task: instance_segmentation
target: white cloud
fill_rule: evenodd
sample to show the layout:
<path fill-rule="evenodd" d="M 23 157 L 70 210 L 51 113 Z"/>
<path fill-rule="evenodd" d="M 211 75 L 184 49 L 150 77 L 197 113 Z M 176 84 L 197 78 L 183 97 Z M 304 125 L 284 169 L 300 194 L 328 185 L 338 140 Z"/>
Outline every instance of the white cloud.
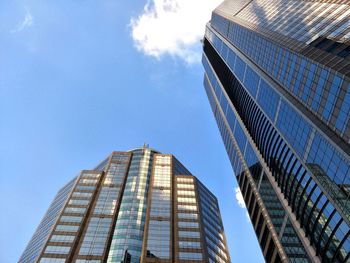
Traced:
<path fill-rule="evenodd" d="M 244 199 L 241 192 L 239 187 L 236 187 L 235 190 L 235 197 L 238 204 L 241 208 L 245 208 L 246 206 L 244 200 Z"/>
<path fill-rule="evenodd" d="M 239 187 L 236 187 L 235 190 L 235 197 L 238 204 L 240 208 L 241 208 L 245 209 L 245 215 L 248 222 L 250 222 L 250 217 L 248 212 L 245 208 L 246 208 L 245 202 L 243 196 Z"/>
<path fill-rule="evenodd" d="M 201 45 L 200 41 L 204 34 L 205 29 L 205 25 L 210 19 L 212 10 L 222 2 L 222 0 L 148 0 L 141 14 L 137 18 L 132 18 L 130 23 L 132 31 L 132 35 L 136 48 L 145 54 L 159 59 L 166 54 L 183 59 L 187 63 L 195 63 L 200 62 L 201 52 Z"/>
<path fill-rule="evenodd" d="M 34 24 L 34 20 L 32 15 L 31 14 L 27 9 L 26 12 L 24 19 L 18 23 L 18 24 L 12 31 L 11 29 L 11 33 L 14 33 L 19 32 L 23 30 L 28 27 L 32 26 Z"/>

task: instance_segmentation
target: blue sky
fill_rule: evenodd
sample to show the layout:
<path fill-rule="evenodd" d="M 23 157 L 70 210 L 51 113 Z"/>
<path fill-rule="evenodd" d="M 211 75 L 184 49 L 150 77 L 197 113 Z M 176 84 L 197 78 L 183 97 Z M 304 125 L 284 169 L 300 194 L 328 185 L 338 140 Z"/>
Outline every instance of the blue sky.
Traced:
<path fill-rule="evenodd" d="M 216 0 L 186 2 L 179 0 L 149 2 L 146 9 L 144 1 L 93 1 L 87 0 L 61 1 L 28 0 L 24 1 L 2 0 L 0 4 L 0 72 L 0 197 L 2 209 L 0 220 L 0 263 L 16 262 L 31 237 L 58 189 L 82 169 L 89 169 L 93 167 L 113 150 L 128 150 L 149 143 L 151 147 L 165 153 L 172 153 L 218 197 L 231 256 L 233 262 L 263 262 L 258 243 L 245 211 L 237 201 L 235 190 L 237 185 L 203 87 L 203 68 L 199 62 L 200 54 L 199 38 L 204 32 L 205 23 Z M 200 7 L 197 11 L 200 23 L 190 14 L 195 6 Z"/>

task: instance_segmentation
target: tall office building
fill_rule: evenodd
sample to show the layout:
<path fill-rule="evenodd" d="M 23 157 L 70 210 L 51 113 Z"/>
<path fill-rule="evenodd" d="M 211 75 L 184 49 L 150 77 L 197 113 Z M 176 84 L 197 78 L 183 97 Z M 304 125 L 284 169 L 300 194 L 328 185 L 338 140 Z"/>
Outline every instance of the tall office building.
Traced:
<path fill-rule="evenodd" d="M 58 263 L 71 262 L 84 263 L 119 262 L 230 262 L 218 204 L 216 197 L 171 154 L 163 154 L 146 147 L 124 152 L 114 152 L 93 170 L 84 170 L 75 178 L 59 191 L 21 257 L 19 262 L 24 263 L 38 262 L 43 263 Z"/>
<path fill-rule="evenodd" d="M 350 124 L 349 119 L 350 97 L 350 1 L 333 0 L 227 0 L 213 11 L 211 21 L 207 24 L 204 42 L 203 64 L 205 69 L 204 85 L 230 160 L 264 256 L 267 262 L 350 262 L 350 197 Z"/>

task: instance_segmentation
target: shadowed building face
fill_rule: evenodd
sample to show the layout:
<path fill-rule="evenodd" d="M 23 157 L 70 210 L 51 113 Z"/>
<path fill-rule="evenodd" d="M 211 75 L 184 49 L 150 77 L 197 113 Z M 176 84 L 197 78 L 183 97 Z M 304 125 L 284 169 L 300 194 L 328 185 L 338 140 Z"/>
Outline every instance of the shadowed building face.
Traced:
<path fill-rule="evenodd" d="M 263 253 L 267 262 L 348 262 L 350 249 L 350 202 L 349 198 L 350 172 L 350 125 L 349 120 L 350 98 L 350 24 L 350 7 L 348 1 L 322 0 L 318 1 L 256 0 L 228 0 L 214 10 L 211 20 L 207 25 L 204 41 L 203 63 L 205 70 L 204 85 L 213 111 Z"/>
<path fill-rule="evenodd" d="M 171 154 L 163 154 L 145 147 L 125 152 L 114 152 L 93 170 L 84 170 L 75 178 L 59 191 L 50 207 L 21 257 L 19 262 L 61 263 L 68 262 L 86 263 L 117 262 L 230 262 L 229 256 L 218 204 L 216 197 Z"/>

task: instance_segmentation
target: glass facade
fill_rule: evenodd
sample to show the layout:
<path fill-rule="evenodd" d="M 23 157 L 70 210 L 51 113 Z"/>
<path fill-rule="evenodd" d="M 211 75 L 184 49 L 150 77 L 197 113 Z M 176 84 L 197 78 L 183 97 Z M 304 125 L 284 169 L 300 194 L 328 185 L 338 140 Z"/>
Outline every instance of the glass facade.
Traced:
<path fill-rule="evenodd" d="M 163 259 L 171 259 L 171 225 L 172 213 L 171 198 L 172 200 L 171 191 L 172 186 L 171 165 L 171 156 L 161 155 L 157 154 L 154 159 L 155 162 L 154 167 L 153 176 L 151 180 L 152 189 L 150 193 L 150 207 L 147 238 L 147 257 Z"/>
<path fill-rule="evenodd" d="M 57 220 L 64 207 L 64 205 L 67 200 L 77 178 L 75 178 L 71 181 L 60 190 L 55 197 L 47 212 L 42 220 L 39 225 L 20 258 L 18 262 L 37 262 L 41 252 L 50 235 Z"/>
<path fill-rule="evenodd" d="M 127 152 L 114 152 L 93 170 L 84 170 L 58 193 L 38 229 L 18 262 L 25 263 L 37 262 L 42 263 L 61 263 L 76 262 L 80 263 L 129 262 L 230 262 L 218 205 L 215 196 L 202 184 L 171 154 L 163 154 L 144 146 Z"/>
<path fill-rule="evenodd" d="M 326 39 L 336 36 L 332 41 L 337 43 L 347 35 L 349 14 L 347 5 L 330 1 L 235 1 L 227 0 L 214 11 L 211 20 L 207 25 L 204 41 L 203 63 L 205 70 L 204 86 L 249 213 L 266 261 L 271 262 L 348 262 L 350 252 L 350 197 L 348 187 L 350 181 L 349 132 L 348 92 L 350 92 L 349 75 L 339 67 L 325 63 L 311 54 L 313 50 L 319 48 L 320 38 Z M 320 14 L 327 14 L 327 19 L 320 19 Z M 341 61 L 349 62 L 349 58 L 343 57 Z M 339 44 L 337 51 L 344 47 Z"/>
<path fill-rule="evenodd" d="M 131 162 L 125 187 L 114 232 L 111 246 L 108 258 L 108 262 L 119 262 L 123 259 L 126 250 L 131 255 L 131 262 L 140 262 L 145 221 L 147 204 L 147 195 L 149 187 L 149 182 L 152 168 L 153 154 L 150 149 L 142 149 L 134 151 L 133 157 Z"/>

